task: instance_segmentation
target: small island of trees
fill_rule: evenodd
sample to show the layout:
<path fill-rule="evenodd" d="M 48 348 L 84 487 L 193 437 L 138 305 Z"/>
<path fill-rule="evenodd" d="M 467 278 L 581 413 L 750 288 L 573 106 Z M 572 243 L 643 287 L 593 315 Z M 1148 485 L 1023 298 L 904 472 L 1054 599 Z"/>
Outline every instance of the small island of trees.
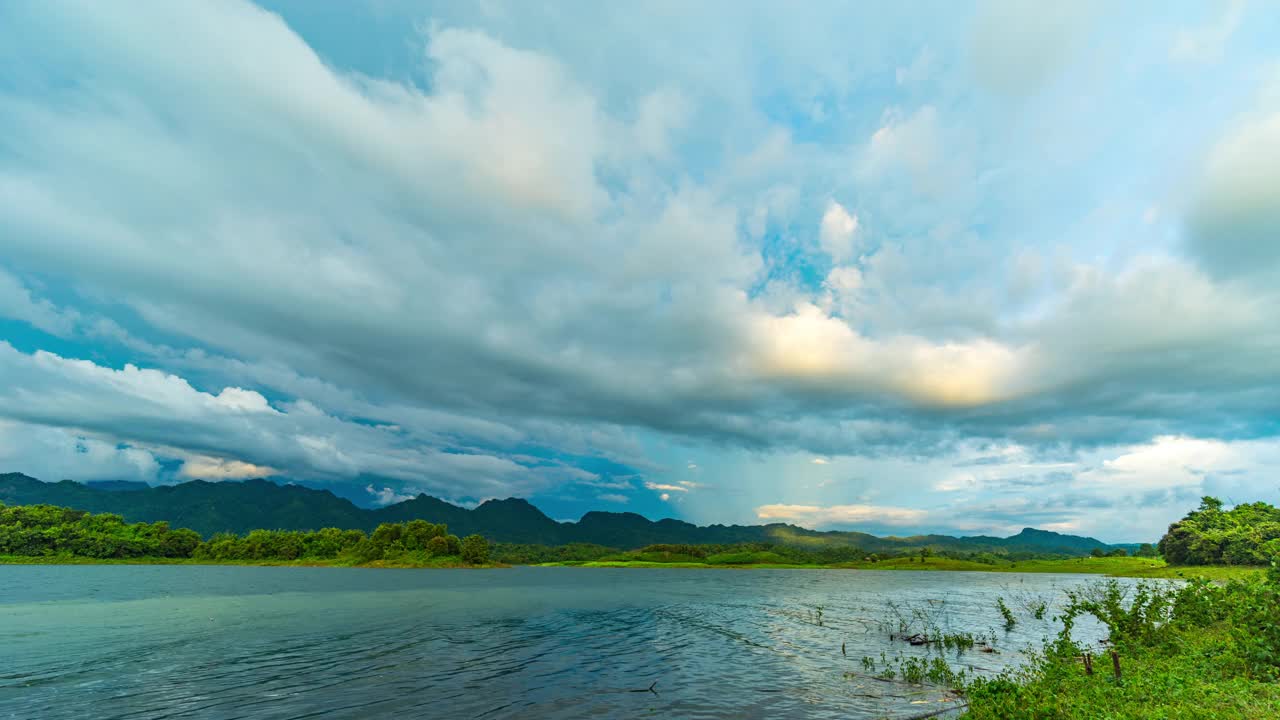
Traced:
<path fill-rule="evenodd" d="M 483 566 L 490 563 L 489 541 L 476 534 L 462 539 L 448 533 L 447 526 L 419 520 L 379 525 L 370 535 L 362 531 L 329 528 L 313 531 L 254 530 L 243 536 L 222 532 L 205 541 L 197 532 L 183 528 L 171 528 L 168 522 L 126 523 L 121 516 L 107 513 L 97 514 L 49 505 L 7 506 L 0 503 L 0 555 L 31 558 L 109 560 L 196 561 L 200 562 L 402 566 L 411 567 Z"/>

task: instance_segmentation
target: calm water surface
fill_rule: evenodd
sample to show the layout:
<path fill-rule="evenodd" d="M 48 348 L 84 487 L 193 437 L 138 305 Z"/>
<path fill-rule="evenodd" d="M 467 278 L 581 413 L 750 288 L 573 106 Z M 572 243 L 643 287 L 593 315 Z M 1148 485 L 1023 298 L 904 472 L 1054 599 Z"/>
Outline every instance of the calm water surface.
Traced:
<path fill-rule="evenodd" d="M 1071 575 L 866 571 L 523 568 L 472 571 L 170 566 L 0 566 L 0 718 L 55 720 L 194 718 L 576 718 L 580 717 L 795 718 L 908 717 L 945 706 L 942 689 L 875 680 L 862 669 L 861 657 L 926 655 L 926 649 L 889 641 L 892 602 L 900 614 L 927 616 L 944 629 L 996 633 L 998 653 L 949 654 L 954 665 L 988 673 L 1021 660 L 1020 649 L 1055 632 L 1050 620 L 1036 622 L 1018 605 L 1061 598 L 1062 590 L 1091 580 Z M 1000 595 L 1023 617 L 1014 631 L 1006 634 L 993 604 Z M 1098 628 L 1085 626 L 1078 635 L 1096 640 Z M 635 692 L 657 681 L 656 693 Z"/>

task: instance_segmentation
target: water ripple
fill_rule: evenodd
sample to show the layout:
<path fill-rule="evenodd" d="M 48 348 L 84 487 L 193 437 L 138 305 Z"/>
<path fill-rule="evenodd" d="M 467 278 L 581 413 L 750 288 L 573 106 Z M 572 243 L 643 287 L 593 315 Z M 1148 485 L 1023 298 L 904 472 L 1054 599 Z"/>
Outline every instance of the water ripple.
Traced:
<path fill-rule="evenodd" d="M 944 629 L 985 632 L 1000 623 L 993 606 L 996 595 L 1059 597 L 1061 587 L 1083 581 L 1070 576 L 831 571 L 590 570 L 538 568 L 469 572 L 386 572 L 333 569 L 261 568 L 11 566 L 0 571 L 0 719 L 160 720 L 169 718 L 299 720 L 310 718 L 578 718 L 582 717 L 793 718 L 863 718 L 910 715 L 948 700 L 941 688 L 882 681 L 862 671 L 862 656 L 924 656 L 929 650 L 888 642 L 889 603 L 920 608 Z M 1014 633 L 997 632 L 1002 654 L 967 653 L 952 660 L 990 673 L 1019 658 L 1018 649 L 1053 632 L 1049 622 L 1027 618 Z"/>

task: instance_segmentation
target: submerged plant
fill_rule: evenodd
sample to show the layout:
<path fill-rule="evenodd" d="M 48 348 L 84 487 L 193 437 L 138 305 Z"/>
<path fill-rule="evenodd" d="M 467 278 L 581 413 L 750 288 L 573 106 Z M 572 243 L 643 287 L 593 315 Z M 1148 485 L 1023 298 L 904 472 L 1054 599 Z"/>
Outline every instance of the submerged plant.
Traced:
<path fill-rule="evenodd" d="M 1004 624 L 1006 631 L 1012 630 L 1016 625 L 1017 621 L 1015 615 L 1007 605 L 1002 597 L 997 597 L 996 606 L 1004 620 Z"/>
<path fill-rule="evenodd" d="M 963 687 L 966 680 L 966 673 L 962 671 L 955 671 L 942 657 L 933 657 L 928 659 L 916 657 L 898 659 L 896 673 L 905 682 L 912 684 L 922 684 L 928 682 L 939 685 L 948 685 L 952 687 Z M 893 678 L 894 671 L 889 669 L 889 679 Z"/>
<path fill-rule="evenodd" d="M 941 644 L 946 650 L 955 649 L 958 651 L 962 651 L 970 649 L 976 644 L 976 639 L 973 634 L 965 632 L 944 634 L 941 639 Z"/>
<path fill-rule="evenodd" d="M 921 684 L 925 679 L 928 663 L 922 659 L 913 657 L 900 662 L 899 667 L 903 680 L 912 684 Z"/>

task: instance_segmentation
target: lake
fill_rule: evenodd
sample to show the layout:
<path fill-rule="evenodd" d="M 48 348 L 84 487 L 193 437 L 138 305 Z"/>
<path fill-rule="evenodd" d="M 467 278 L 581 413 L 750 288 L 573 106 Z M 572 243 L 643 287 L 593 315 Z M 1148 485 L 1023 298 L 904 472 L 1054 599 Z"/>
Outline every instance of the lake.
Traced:
<path fill-rule="evenodd" d="M 954 666 L 990 673 L 1022 659 L 1018 650 L 1054 633 L 1052 603 L 1042 622 L 1031 617 L 1036 599 L 1061 600 L 1062 589 L 1097 580 L 1080 575 L 822 570 L 735 570 L 519 568 L 492 570 L 410 570 L 205 566 L 0 566 L 0 718 L 53 720 L 195 718 L 576 718 L 580 717 L 787 718 L 909 717 L 944 707 L 942 688 L 877 680 L 861 666 L 862 657 L 927 656 L 928 649 L 888 639 L 897 618 L 926 618 L 942 629 L 994 634 L 999 653 L 947 653 Z M 994 604 L 1002 596 L 1020 617 L 1014 631 L 1006 632 Z M 1082 622 L 1076 637 L 1098 640 L 1101 628 Z"/>

